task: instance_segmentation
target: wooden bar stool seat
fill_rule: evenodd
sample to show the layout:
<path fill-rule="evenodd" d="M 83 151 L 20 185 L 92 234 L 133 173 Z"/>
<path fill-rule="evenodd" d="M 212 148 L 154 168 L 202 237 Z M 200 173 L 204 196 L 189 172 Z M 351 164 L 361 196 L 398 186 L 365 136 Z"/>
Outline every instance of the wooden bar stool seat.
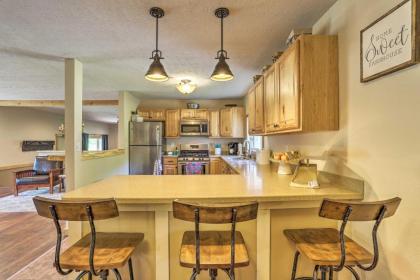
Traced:
<path fill-rule="evenodd" d="M 254 202 L 250 203 L 208 204 L 203 204 L 173 201 L 173 214 L 176 219 L 193 222 L 195 223 L 195 231 L 188 231 L 184 233 L 180 251 L 180 265 L 184 267 L 192 268 L 192 274 L 190 280 L 195 280 L 202 270 L 208 270 L 211 280 L 216 280 L 218 270 L 225 272 L 231 280 L 235 280 L 235 268 L 249 266 L 249 258 L 246 246 L 242 234 L 236 230 L 236 223 L 257 219 L 258 203 Z M 200 231 L 200 223 L 215 224 L 231 224 L 231 231 Z"/>
<path fill-rule="evenodd" d="M 356 268 L 366 271 L 374 270 L 377 265 L 379 257 L 379 249 L 377 238 L 377 230 L 383 219 L 394 215 L 402 199 L 397 197 L 389 200 L 373 202 L 358 202 L 346 201 L 324 200 L 320 208 L 319 215 L 320 217 L 342 221 L 340 230 L 332 228 L 288 229 L 283 232 L 287 238 L 296 248 L 292 271 L 292 280 L 299 279 L 309 279 L 318 280 L 318 275 L 321 271 L 321 279 L 326 280 L 328 272 L 330 280 L 334 279 L 334 273 L 339 272 L 345 268 L 351 272 L 356 280 L 361 279 Z M 373 246 L 374 252 L 373 254 L 363 247 L 345 235 L 345 229 L 348 221 L 375 221 L 372 231 Z M 301 254 L 308 259 L 314 264 L 314 269 L 312 277 L 306 277 L 296 278 L 296 273 L 299 257 Z"/>
<path fill-rule="evenodd" d="M 221 269 L 225 269 L 230 268 L 231 262 L 231 257 L 230 253 L 231 247 L 231 231 L 202 231 L 200 234 L 200 268 L 207 269 L 217 267 Z M 181 247 L 180 256 L 180 264 L 185 267 L 192 268 L 196 267 L 196 256 L 195 231 L 188 231 L 184 233 Z M 235 244 L 235 256 L 234 267 L 244 267 L 249 265 L 249 259 L 247 249 L 241 232 L 236 231 Z"/>
<path fill-rule="evenodd" d="M 116 268 L 120 268 L 126 265 L 139 243 L 144 239 L 144 234 L 140 233 L 111 233 L 97 232 L 95 248 L 93 260 L 95 269 L 104 270 L 110 270 Z M 91 239 L 91 235 L 87 235 L 63 252 L 60 257 L 60 263 L 62 268 L 67 269 L 72 269 L 82 271 L 90 271 L 89 260 Z"/>
<path fill-rule="evenodd" d="M 118 208 L 114 199 L 92 200 L 57 200 L 40 197 L 35 197 L 33 200 L 38 213 L 40 216 L 52 219 L 55 224 L 57 232 L 57 241 L 55 255 L 54 265 L 58 273 L 62 275 L 68 275 L 74 271 L 78 273 L 76 280 L 81 280 L 85 275 L 90 280 L 95 276 L 98 276 L 104 280 L 108 279 L 109 271 L 113 272 L 117 280 L 123 280 L 118 269 L 128 263 L 129 273 L 130 280 L 134 279 L 132 263 L 131 258 L 136 248 L 144 237 L 143 233 L 113 233 L 97 232 L 94 221 L 114 218 L 119 216 Z M 61 252 L 62 233 L 60 221 L 88 221 L 92 231 L 62 253 Z"/>
<path fill-rule="evenodd" d="M 316 228 L 314 229 L 305 229 L 285 230 L 284 233 L 288 240 L 295 244 L 297 250 L 311 261 L 314 265 L 325 266 L 339 266 L 341 259 L 340 234 L 338 230 L 331 228 Z M 372 262 L 374 257 L 369 251 L 345 235 L 345 260 L 346 265 L 368 264 Z"/>

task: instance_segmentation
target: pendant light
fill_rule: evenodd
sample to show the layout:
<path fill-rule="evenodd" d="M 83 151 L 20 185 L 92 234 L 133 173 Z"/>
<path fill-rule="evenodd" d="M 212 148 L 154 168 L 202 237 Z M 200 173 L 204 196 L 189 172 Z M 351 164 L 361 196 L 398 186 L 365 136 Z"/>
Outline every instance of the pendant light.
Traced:
<path fill-rule="evenodd" d="M 187 95 L 191 93 L 196 89 L 197 85 L 193 83 L 191 82 L 193 81 L 186 79 L 182 79 L 181 82 L 176 85 L 176 87 L 180 93 L 181 92 L 183 95 Z"/>
<path fill-rule="evenodd" d="M 229 10 L 226 8 L 221 7 L 223 8 L 220 8 L 216 9 L 215 14 L 216 17 L 221 19 L 221 48 L 217 53 L 217 57 L 215 58 L 219 60 L 211 76 L 211 79 L 215 81 L 227 81 L 232 80 L 234 76 L 230 69 L 228 64 L 226 63 L 226 59 L 229 59 L 227 55 L 227 53 L 223 48 L 223 19 L 229 15 Z"/>
<path fill-rule="evenodd" d="M 152 53 L 152 55 L 150 59 L 153 59 L 153 61 L 144 77 L 148 80 L 160 82 L 168 80 L 168 76 L 160 60 L 163 59 L 162 54 L 162 53 L 158 48 L 158 19 L 164 16 L 164 10 L 158 7 L 154 7 L 150 9 L 150 15 L 155 18 L 156 18 L 156 45 L 155 49 Z"/>

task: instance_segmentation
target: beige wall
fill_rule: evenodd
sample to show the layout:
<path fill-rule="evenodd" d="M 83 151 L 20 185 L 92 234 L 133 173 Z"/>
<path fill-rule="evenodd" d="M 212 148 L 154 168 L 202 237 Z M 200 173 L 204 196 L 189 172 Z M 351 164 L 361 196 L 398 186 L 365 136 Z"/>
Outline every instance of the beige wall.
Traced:
<path fill-rule="evenodd" d="M 402 1 L 399 0 L 339 0 L 314 26 L 314 32 L 321 34 L 338 34 L 339 38 L 340 104 L 340 130 L 336 132 L 329 132 L 297 135 L 268 137 L 268 142 L 273 149 L 282 150 L 288 145 L 292 148 L 297 148 L 307 154 L 324 157 L 327 162 L 324 169 L 343 174 L 362 177 L 366 182 L 366 200 L 386 199 L 395 196 L 400 196 L 403 200 L 396 217 L 386 220 L 379 230 L 381 255 L 379 267 L 375 271 L 366 273 L 365 279 L 420 279 L 420 220 L 417 215 L 420 210 L 418 199 L 420 195 L 420 131 L 419 127 L 420 115 L 420 66 L 415 66 L 395 73 L 365 84 L 359 83 L 359 35 L 359 31 Z M 370 232 L 372 224 L 353 224 L 354 238 L 370 247 L 371 241 Z"/>
<path fill-rule="evenodd" d="M 55 133 L 57 133 L 59 125 L 64 122 L 64 115 L 38 110 L 32 108 L 12 107 L 0 107 L 0 165 L 16 164 L 32 162 L 37 152 L 21 152 L 21 142 L 24 140 L 51 140 L 55 141 Z M 108 134 L 110 139 L 110 149 L 117 147 L 115 137 L 116 131 L 113 127 L 117 125 L 95 122 L 85 121 L 85 132 L 95 134 Z"/>

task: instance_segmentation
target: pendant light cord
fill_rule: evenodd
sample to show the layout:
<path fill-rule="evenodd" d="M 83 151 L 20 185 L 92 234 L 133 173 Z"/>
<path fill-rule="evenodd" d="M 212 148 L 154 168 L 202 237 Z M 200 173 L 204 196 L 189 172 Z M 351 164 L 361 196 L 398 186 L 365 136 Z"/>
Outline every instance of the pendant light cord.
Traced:
<path fill-rule="evenodd" d="M 158 17 L 156 17 L 156 51 L 158 51 Z"/>
<path fill-rule="evenodd" d="M 221 20 L 221 50 L 223 53 L 223 21 L 224 17 L 222 15 Z"/>

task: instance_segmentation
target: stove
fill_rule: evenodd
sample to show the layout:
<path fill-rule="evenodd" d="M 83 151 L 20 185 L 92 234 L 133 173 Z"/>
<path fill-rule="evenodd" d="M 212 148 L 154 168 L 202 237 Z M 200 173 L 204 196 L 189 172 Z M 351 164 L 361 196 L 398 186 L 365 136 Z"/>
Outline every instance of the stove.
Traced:
<path fill-rule="evenodd" d="M 181 144 L 180 149 L 180 154 L 178 158 L 178 174 L 187 175 L 202 175 L 210 173 L 210 168 L 209 145 L 207 144 Z"/>
<path fill-rule="evenodd" d="M 187 162 L 194 161 L 208 161 L 210 160 L 209 155 L 209 145 L 207 144 L 181 144 L 180 149 L 180 154 L 178 158 L 178 161 L 183 161 Z"/>

